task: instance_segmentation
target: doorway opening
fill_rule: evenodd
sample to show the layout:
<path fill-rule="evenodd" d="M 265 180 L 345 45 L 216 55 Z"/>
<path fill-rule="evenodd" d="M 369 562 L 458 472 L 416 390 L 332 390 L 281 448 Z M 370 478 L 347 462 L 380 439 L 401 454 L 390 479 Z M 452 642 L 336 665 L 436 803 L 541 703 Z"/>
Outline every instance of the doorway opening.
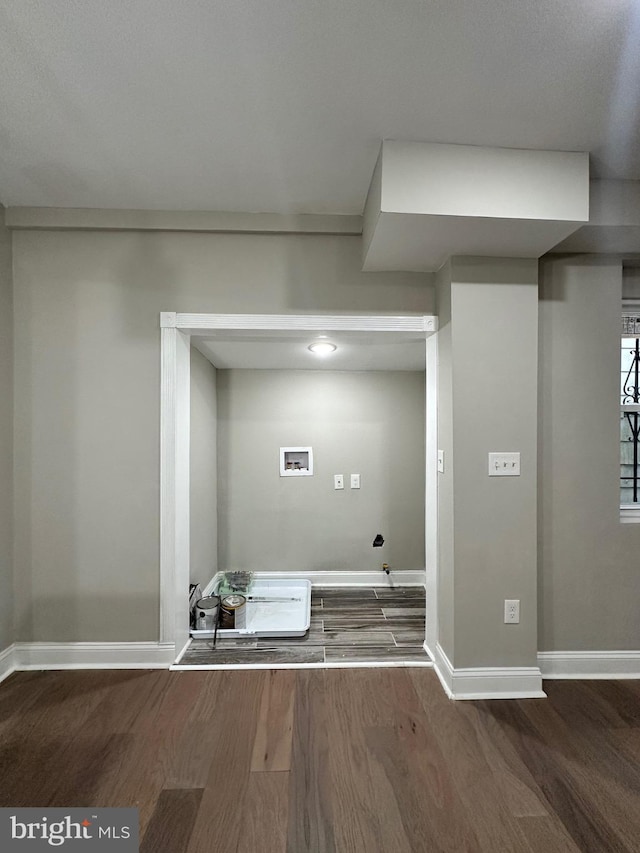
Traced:
<path fill-rule="evenodd" d="M 376 598 L 384 563 L 390 564 L 390 588 L 399 589 L 426 568 L 427 618 L 426 648 L 434 649 L 437 635 L 436 363 L 436 318 L 429 316 L 162 315 L 161 620 L 163 642 L 174 642 L 178 660 L 189 643 L 189 608 L 187 592 L 191 578 L 211 585 L 221 579 L 213 560 L 190 568 L 190 462 L 191 371 L 206 364 L 218 377 L 215 445 L 222 449 L 214 486 L 225 505 L 219 508 L 220 528 L 214 532 L 221 569 L 248 567 L 282 577 L 308 577 L 314 585 L 314 608 L 333 600 L 336 589 L 320 597 L 319 588 L 358 586 L 357 599 Z M 404 552 L 402 538 L 415 540 L 415 534 L 404 537 L 393 512 L 402 513 L 397 489 L 402 489 L 402 465 L 407 488 L 405 509 L 418 503 L 410 490 L 420 481 L 420 532 L 425 546 L 419 557 Z M 413 462 L 421 467 L 420 479 L 407 474 L 407 430 L 419 433 L 422 444 Z M 392 530 L 386 549 L 362 551 L 362 542 Z M 421 404 L 402 412 L 401 400 L 422 382 Z M 333 344 L 331 366 L 308 348 L 316 342 Z M 394 452 L 399 471 L 392 471 L 394 456 L 392 423 L 394 406 L 398 407 L 398 443 Z M 281 472 L 282 447 L 290 449 L 290 469 Z M 390 477 L 388 501 L 375 500 L 384 490 L 384 477 Z M 366 409 L 378 406 L 385 416 L 367 419 Z M 333 488 L 339 472 L 345 489 Z M 375 516 L 382 505 L 391 515 Z M 407 596 L 417 604 L 415 587 Z M 382 463 L 366 469 L 370 458 Z M 388 399 L 389 388 L 395 388 L 393 399 Z M 214 577 L 206 578 L 210 563 Z M 341 408 L 351 409 L 342 418 Z"/>

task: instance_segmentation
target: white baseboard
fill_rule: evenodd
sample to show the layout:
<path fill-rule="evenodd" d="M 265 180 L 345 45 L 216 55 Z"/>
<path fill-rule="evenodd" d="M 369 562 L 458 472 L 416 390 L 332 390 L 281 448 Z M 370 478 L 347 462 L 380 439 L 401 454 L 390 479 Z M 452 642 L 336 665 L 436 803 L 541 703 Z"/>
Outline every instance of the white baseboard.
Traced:
<path fill-rule="evenodd" d="M 423 647 L 426 652 L 429 656 L 432 661 L 435 662 L 436 658 L 436 654 L 434 650 L 431 649 L 428 643 L 428 641 L 424 641 Z"/>
<path fill-rule="evenodd" d="M 16 670 L 97 669 L 133 669 L 168 668 L 175 660 L 175 645 L 171 643 L 145 642 L 84 642 L 54 643 L 35 642 L 31 643 L 16 643 L 14 647 L 14 662 Z"/>
<path fill-rule="evenodd" d="M 542 689 L 542 675 L 539 667 L 498 667 L 454 668 L 441 646 L 437 643 L 433 654 L 425 645 L 425 650 L 434 657 L 434 668 L 448 697 L 457 700 L 500 699 L 543 698 L 547 696 Z"/>
<path fill-rule="evenodd" d="M 297 578 L 309 580 L 313 587 L 324 588 L 355 587 L 374 587 L 391 588 L 395 586 L 403 586 L 424 587 L 426 578 L 425 570 L 391 570 L 390 576 L 381 570 L 361 572 L 353 571 L 316 571 L 282 572 L 255 572 L 255 576 L 264 579 L 278 579 Z M 218 572 L 206 585 L 203 589 L 203 596 L 211 594 L 223 576 L 224 572 Z"/>
<path fill-rule="evenodd" d="M 640 679 L 640 650 L 615 650 L 613 651 L 564 651 L 538 652 L 538 662 L 544 679 Z"/>
<path fill-rule="evenodd" d="M 0 682 L 1 682 L 14 672 L 16 668 L 15 661 L 15 647 L 12 643 L 12 645 L 0 651 Z"/>

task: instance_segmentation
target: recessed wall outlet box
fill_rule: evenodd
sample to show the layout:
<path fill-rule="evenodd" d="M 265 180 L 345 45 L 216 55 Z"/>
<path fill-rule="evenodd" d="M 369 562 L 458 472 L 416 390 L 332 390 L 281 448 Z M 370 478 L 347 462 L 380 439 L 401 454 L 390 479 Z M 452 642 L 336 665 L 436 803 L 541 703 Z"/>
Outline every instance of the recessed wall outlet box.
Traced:
<path fill-rule="evenodd" d="M 334 489 L 339 490 L 344 488 L 344 478 L 342 474 L 334 474 Z"/>
<path fill-rule="evenodd" d="M 488 457 L 488 472 L 489 476 L 520 476 L 520 452 L 489 452 Z"/>
<path fill-rule="evenodd" d="M 444 450 L 438 450 L 437 459 L 437 469 L 438 473 L 444 473 Z"/>
<path fill-rule="evenodd" d="M 516 624 L 520 622 L 520 600 L 504 600 L 504 624 Z"/>
<path fill-rule="evenodd" d="M 313 452 L 311 447 L 280 447 L 280 477 L 313 476 Z"/>
<path fill-rule="evenodd" d="M 360 474 L 351 474 L 350 479 L 350 485 L 351 489 L 360 489 Z"/>

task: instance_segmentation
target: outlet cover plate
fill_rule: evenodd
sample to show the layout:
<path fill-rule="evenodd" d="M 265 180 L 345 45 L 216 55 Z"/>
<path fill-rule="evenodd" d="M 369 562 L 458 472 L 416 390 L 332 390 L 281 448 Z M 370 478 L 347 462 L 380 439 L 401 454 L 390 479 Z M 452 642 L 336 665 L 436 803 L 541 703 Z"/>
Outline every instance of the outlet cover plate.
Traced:
<path fill-rule="evenodd" d="M 504 624 L 518 624 L 520 621 L 520 600 L 504 600 Z"/>

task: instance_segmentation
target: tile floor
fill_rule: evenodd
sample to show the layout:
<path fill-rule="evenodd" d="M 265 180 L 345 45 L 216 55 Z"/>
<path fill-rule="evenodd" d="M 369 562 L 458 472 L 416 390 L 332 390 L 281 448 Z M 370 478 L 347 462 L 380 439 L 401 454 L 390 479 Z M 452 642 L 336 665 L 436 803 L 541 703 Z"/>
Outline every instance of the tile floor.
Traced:
<path fill-rule="evenodd" d="M 425 636 L 425 590 L 417 587 L 373 588 L 314 589 L 312 593 L 311 628 L 303 638 L 218 639 L 215 650 L 210 640 L 194 640 L 181 660 L 182 665 L 313 663 L 348 662 L 377 662 L 400 661 L 424 663 L 430 661 L 423 647 Z"/>

